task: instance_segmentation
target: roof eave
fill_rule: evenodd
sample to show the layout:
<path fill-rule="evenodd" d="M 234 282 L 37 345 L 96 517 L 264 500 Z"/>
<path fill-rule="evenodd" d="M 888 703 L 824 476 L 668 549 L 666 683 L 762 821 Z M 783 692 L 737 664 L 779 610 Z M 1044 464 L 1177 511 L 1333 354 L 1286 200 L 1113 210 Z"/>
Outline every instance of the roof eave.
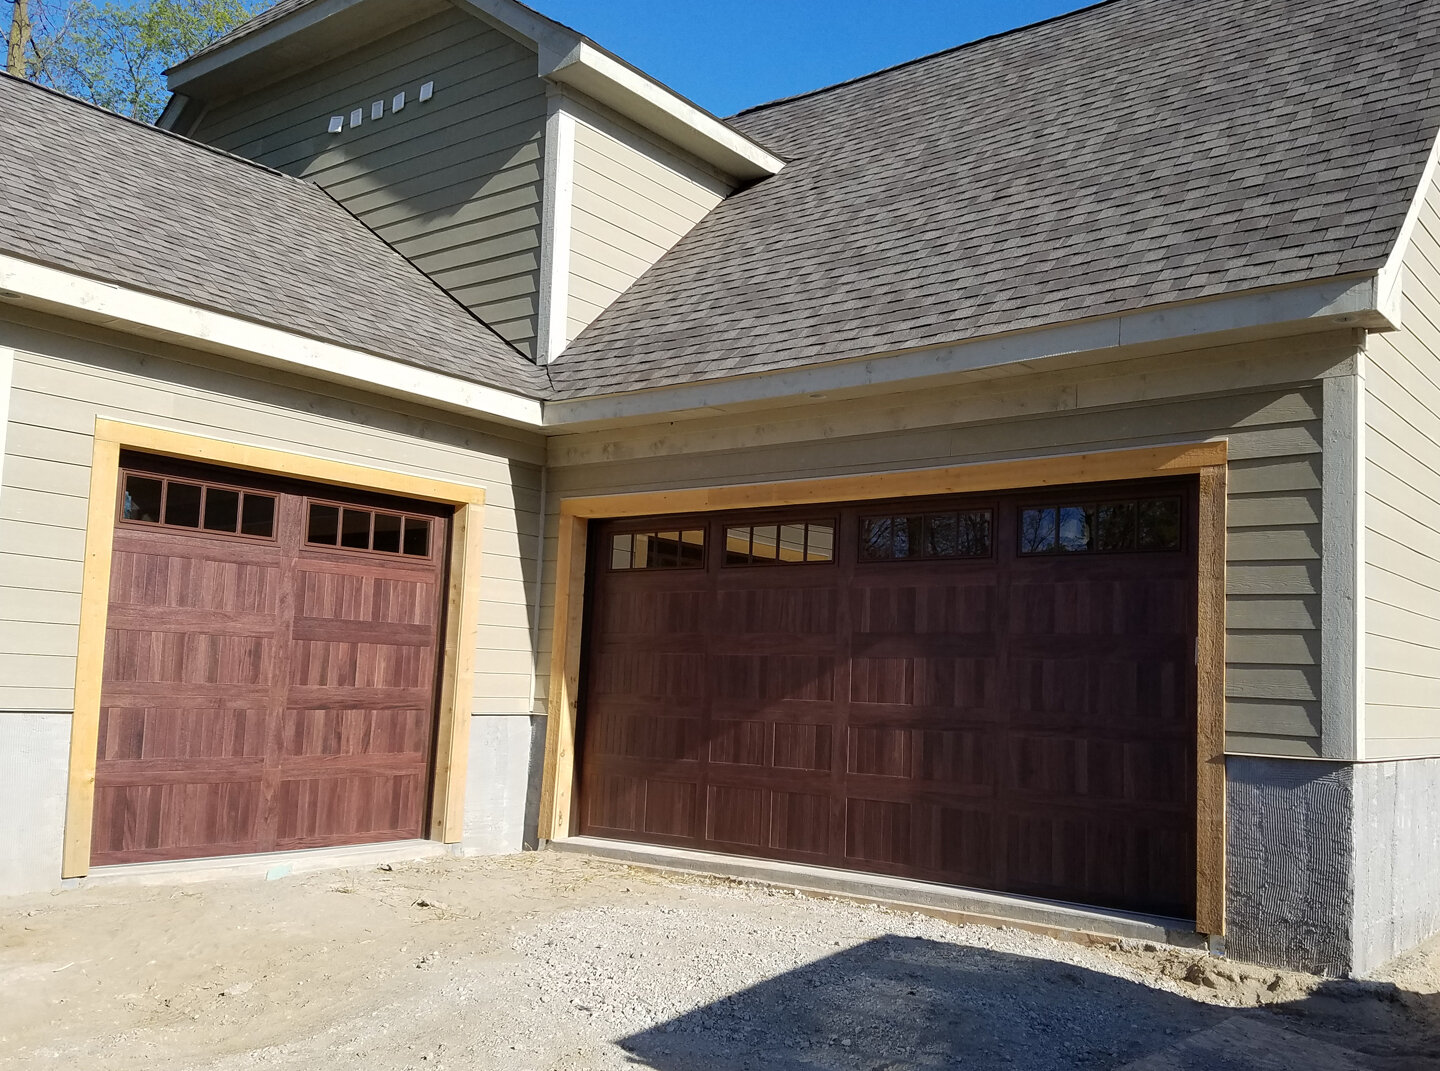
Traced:
<path fill-rule="evenodd" d="M 1400 326 L 1384 306 L 1377 272 L 1372 272 L 1294 284 L 1251 289 L 1239 293 L 973 339 L 953 344 L 897 351 L 828 363 L 627 392 L 546 401 L 545 426 L 550 432 L 655 419 L 668 414 L 698 415 L 730 412 L 820 398 L 832 399 L 875 392 L 909 389 L 962 374 L 1017 365 L 1029 366 L 1064 357 L 1112 355 L 1117 360 L 1126 356 L 1204 348 L 1240 341 L 1344 329 L 1395 330 Z"/>
<path fill-rule="evenodd" d="M 544 422 L 542 401 L 373 353 L 333 343 L 38 262 L 0 252 L 0 303 L 38 310 L 148 338 L 236 358 L 244 362 L 290 372 L 530 430 L 538 430 Z"/>

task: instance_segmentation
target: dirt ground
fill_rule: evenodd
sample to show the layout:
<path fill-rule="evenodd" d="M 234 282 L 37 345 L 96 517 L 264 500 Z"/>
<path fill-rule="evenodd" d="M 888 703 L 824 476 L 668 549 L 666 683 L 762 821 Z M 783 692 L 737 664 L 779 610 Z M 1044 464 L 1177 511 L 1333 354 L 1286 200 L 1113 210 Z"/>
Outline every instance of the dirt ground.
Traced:
<path fill-rule="evenodd" d="M 1421 949 L 1372 984 L 1329 983 L 1151 946 L 1083 947 L 1013 930 L 957 926 L 926 916 L 809 898 L 763 887 L 654 872 L 547 852 L 490 860 L 445 860 L 261 881 L 246 879 L 171 887 L 98 887 L 0 902 L 0 1069 L 97 1068 L 106 1071 L 234 1071 L 267 1068 L 601 1071 L 614 1068 L 902 1071 L 945 1068 L 1318 1071 L 1440 1071 L 1440 942 Z"/>

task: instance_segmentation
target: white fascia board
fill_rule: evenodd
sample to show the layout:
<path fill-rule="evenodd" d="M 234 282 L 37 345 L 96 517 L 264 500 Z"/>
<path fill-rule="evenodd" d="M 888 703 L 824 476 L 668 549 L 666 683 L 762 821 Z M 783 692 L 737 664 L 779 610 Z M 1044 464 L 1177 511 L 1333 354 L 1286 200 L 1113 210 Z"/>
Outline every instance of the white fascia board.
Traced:
<path fill-rule="evenodd" d="M 974 340 L 955 344 L 843 361 L 787 371 L 763 372 L 727 379 L 604 396 L 546 402 L 546 429 L 584 423 L 627 420 L 687 411 L 718 410 L 820 394 L 900 385 L 906 382 L 1130 346 L 1185 345 L 1208 336 L 1259 329 L 1298 333 L 1336 327 L 1373 327 L 1383 322 L 1376 310 L 1376 280 L 1371 275 L 1252 292 Z"/>
<path fill-rule="evenodd" d="M 237 41 L 218 50 L 195 59 L 182 62 L 166 72 L 169 89 L 177 93 L 183 86 L 227 67 L 239 60 L 261 51 L 299 31 L 314 26 L 335 15 L 368 0 L 319 0 L 242 37 Z"/>
<path fill-rule="evenodd" d="M 1440 137 L 1438 137 L 1429 155 L 1417 189 L 1386 262 L 1378 276 L 1379 308 L 1395 330 L 1402 326 L 1403 305 L 1404 259 L 1426 202 L 1426 198 L 1440 168 Z"/>
<path fill-rule="evenodd" d="M 542 46 L 540 53 L 540 75 L 556 83 L 571 86 L 738 180 L 753 181 L 779 174 L 785 162 L 715 117 L 587 41 L 579 40 L 561 55 Z"/>
<path fill-rule="evenodd" d="M 0 254 L 0 302 L 8 298 L 25 307 L 53 311 L 72 318 L 233 357 L 246 362 L 266 366 L 524 428 L 539 429 L 544 418 L 540 401 L 416 366 L 106 282 Z"/>

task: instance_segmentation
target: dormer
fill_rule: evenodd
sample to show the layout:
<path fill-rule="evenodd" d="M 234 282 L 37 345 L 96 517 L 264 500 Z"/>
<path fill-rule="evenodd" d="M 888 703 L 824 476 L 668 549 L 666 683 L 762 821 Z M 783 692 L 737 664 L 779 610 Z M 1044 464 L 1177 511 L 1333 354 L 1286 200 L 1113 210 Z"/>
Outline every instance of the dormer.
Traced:
<path fill-rule="evenodd" d="M 160 125 L 318 184 L 459 302 L 538 362 L 554 361 L 580 332 L 733 190 L 778 173 L 783 162 L 755 142 L 580 35 L 512 0 L 285 0 L 169 72 L 173 97 Z M 323 241 L 325 236 L 296 234 L 296 241 Z"/>

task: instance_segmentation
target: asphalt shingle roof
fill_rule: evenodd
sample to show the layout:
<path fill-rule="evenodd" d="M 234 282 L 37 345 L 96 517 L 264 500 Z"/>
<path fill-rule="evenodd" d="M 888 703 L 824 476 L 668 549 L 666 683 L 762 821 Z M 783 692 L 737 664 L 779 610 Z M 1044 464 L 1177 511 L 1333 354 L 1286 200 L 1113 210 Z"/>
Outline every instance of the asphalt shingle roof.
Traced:
<path fill-rule="evenodd" d="M 1440 0 L 1112 0 L 1107 4 L 741 115 L 733 124 L 790 161 L 783 172 L 725 201 L 575 341 L 551 371 L 561 395 L 599 394 L 802 366 L 1282 284 L 1368 271 L 1381 267 L 1397 237 L 1440 123 Z"/>
<path fill-rule="evenodd" d="M 492 386 L 536 396 L 545 390 L 546 374 L 480 322 L 316 186 L 13 78 L 0 74 L 0 251 Z"/>

